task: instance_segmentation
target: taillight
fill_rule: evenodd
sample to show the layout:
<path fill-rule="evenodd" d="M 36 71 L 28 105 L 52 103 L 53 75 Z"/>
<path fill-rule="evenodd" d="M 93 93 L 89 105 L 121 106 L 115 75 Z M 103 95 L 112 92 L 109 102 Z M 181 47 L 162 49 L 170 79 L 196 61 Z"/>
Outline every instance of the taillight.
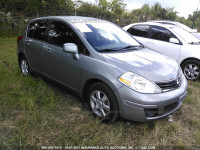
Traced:
<path fill-rule="evenodd" d="M 17 43 L 18 42 L 22 39 L 23 39 L 23 36 L 19 36 L 17 39 Z"/>

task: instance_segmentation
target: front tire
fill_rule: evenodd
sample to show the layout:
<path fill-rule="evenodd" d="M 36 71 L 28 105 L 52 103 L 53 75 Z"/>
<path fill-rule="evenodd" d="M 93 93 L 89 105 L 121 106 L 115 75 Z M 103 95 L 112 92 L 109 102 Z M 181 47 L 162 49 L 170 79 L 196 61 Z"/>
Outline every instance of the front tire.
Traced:
<path fill-rule="evenodd" d="M 118 104 L 115 96 L 113 92 L 106 84 L 99 82 L 90 86 L 88 90 L 86 98 L 87 98 L 87 102 L 89 107 L 92 112 L 93 115 L 98 118 L 103 122 L 108 122 L 110 123 L 115 121 L 116 119 L 117 121 L 119 111 L 118 110 Z"/>
<path fill-rule="evenodd" d="M 189 60 L 185 62 L 184 62 L 182 66 L 183 74 L 184 72 L 185 77 L 189 80 L 195 81 L 200 79 L 200 61 L 196 60 Z"/>

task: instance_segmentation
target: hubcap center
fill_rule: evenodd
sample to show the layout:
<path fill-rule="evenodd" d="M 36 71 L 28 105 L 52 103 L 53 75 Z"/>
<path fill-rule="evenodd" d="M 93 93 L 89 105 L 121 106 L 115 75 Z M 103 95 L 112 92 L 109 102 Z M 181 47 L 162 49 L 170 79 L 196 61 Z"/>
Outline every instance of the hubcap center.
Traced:
<path fill-rule="evenodd" d="M 97 99 L 97 106 L 98 108 L 102 108 L 102 107 L 103 104 L 101 100 Z"/>

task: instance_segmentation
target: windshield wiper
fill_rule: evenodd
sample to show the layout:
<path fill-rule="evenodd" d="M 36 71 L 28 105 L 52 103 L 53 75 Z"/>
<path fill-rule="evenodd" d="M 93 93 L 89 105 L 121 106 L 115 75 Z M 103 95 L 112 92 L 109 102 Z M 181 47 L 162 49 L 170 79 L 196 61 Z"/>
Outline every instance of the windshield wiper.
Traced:
<path fill-rule="evenodd" d="M 144 48 L 144 46 L 143 45 L 139 45 L 135 46 L 130 45 L 122 48 L 116 49 L 106 49 L 98 50 L 98 52 L 111 52 L 116 51 L 127 50 L 131 50 L 140 48 Z"/>
<path fill-rule="evenodd" d="M 187 44 L 200 44 L 200 40 L 199 42 L 191 42 Z"/>
<path fill-rule="evenodd" d="M 144 46 L 142 45 L 138 45 L 134 46 L 130 45 L 119 49 L 117 50 L 129 49 L 134 48 L 132 49 L 140 48 L 144 48 Z"/>
<path fill-rule="evenodd" d="M 101 49 L 103 50 L 98 50 L 98 52 L 110 52 L 117 51 L 117 49 Z"/>

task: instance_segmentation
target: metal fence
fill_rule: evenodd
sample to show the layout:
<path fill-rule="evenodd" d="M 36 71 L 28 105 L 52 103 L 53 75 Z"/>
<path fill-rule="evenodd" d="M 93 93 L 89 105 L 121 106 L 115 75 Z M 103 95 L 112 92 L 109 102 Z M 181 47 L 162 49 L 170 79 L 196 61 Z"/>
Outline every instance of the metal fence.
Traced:
<path fill-rule="evenodd" d="M 45 11 L 47 12 L 46 14 L 42 14 L 38 13 L 34 15 L 30 16 L 27 14 L 11 13 L 10 12 L 6 13 L 0 11 L 0 36 L 12 36 L 21 34 L 21 33 L 29 20 L 33 18 L 49 16 L 73 16 L 75 15 L 75 11 L 71 12 L 64 10 L 59 10 L 55 11 L 55 9 L 53 13 L 49 10 Z M 111 16 L 104 16 L 100 14 L 96 13 L 92 13 L 90 14 L 82 12 L 76 12 L 76 15 L 79 16 L 93 17 L 107 20 L 117 24 L 122 27 L 133 22 L 133 20 L 124 18 L 114 18 Z"/>

